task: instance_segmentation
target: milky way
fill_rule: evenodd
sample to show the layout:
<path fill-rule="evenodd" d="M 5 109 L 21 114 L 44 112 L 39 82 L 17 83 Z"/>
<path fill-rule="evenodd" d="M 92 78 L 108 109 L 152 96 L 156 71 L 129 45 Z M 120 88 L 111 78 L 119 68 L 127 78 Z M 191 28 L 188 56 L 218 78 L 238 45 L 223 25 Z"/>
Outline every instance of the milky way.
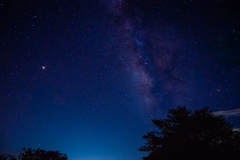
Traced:
<path fill-rule="evenodd" d="M 199 94 L 192 85 L 200 85 L 199 77 L 197 68 L 201 61 L 201 52 L 198 48 L 198 40 L 189 40 L 191 35 L 191 29 L 186 35 L 179 34 L 180 30 L 178 26 L 169 20 L 161 20 L 164 22 L 151 22 L 152 24 L 146 24 L 148 20 L 152 18 L 152 14 L 144 21 L 142 17 L 146 14 L 141 9 L 141 3 L 134 4 L 134 8 L 128 7 L 128 2 L 120 1 L 113 1 L 108 9 L 111 8 L 109 13 L 116 17 L 115 21 L 117 21 L 117 34 L 115 40 L 120 48 L 117 53 L 119 54 L 119 59 L 122 63 L 124 72 L 128 77 L 132 84 L 133 88 L 133 93 L 132 93 L 140 104 L 148 108 L 160 107 L 163 106 L 162 110 L 165 112 L 166 106 L 172 106 L 188 104 L 192 105 L 193 98 Z M 163 19 L 158 11 L 159 16 L 154 18 Z M 156 9 L 162 6 L 155 6 Z M 128 10 L 130 8 L 133 10 Z"/>

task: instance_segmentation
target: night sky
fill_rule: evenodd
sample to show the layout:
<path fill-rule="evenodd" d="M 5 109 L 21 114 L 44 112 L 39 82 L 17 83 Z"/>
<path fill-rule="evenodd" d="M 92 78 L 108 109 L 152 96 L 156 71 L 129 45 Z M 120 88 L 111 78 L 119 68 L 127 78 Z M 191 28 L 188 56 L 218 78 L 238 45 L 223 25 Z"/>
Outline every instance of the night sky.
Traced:
<path fill-rule="evenodd" d="M 18 154 L 25 147 L 40 148 L 46 150 L 57 150 L 68 155 L 69 160 L 137 160 L 146 155 L 137 150 L 146 142 L 142 138 L 147 132 L 155 129 L 151 122 L 152 118 L 165 118 L 169 109 L 184 105 L 193 110 L 208 106 L 215 112 L 225 114 L 230 122 L 235 124 L 235 128 L 240 128 L 240 11 L 238 3 L 230 0 L 118 0 L 64 0 L 32 1 L 9 0 L 0 2 L 0 115 L 0 153 Z"/>

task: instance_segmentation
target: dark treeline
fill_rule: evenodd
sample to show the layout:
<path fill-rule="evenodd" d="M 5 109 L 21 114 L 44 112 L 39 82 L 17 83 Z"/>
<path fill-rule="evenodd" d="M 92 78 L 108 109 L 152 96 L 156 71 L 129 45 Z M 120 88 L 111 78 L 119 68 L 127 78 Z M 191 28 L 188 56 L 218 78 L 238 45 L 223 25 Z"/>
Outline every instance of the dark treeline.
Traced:
<path fill-rule="evenodd" d="M 152 120 L 153 124 L 158 128 L 158 131 L 152 131 L 143 136 L 146 141 L 145 146 L 141 147 L 139 150 L 143 152 L 147 152 L 149 154 L 142 160 L 173 160 L 177 159 L 200 160 L 210 160 L 214 159 L 223 160 L 233 160 L 240 158 L 240 131 L 235 131 L 232 124 L 226 121 L 225 117 L 221 115 L 214 115 L 212 111 L 207 107 L 194 112 L 189 110 L 185 106 L 174 109 L 170 109 L 166 119 L 156 119 Z M 0 160 L 8 160 L 6 159 L 15 160 L 68 160 L 67 155 L 58 151 L 46 151 L 41 149 L 23 148 L 23 152 L 16 158 L 10 155 L 6 156 L 0 156 Z"/>
<path fill-rule="evenodd" d="M 58 151 L 47 151 L 40 149 L 34 150 L 36 149 L 28 148 L 29 149 L 23 148 L 23 150 L 24 152 L 19 154 L 19 156 L 17 158 L 11 155 L 5 156 L 0 156 L 0 160 L 7 160 L 9 158 L 11 160 L 42 160 L 68 160 L 67 155 Z"/>

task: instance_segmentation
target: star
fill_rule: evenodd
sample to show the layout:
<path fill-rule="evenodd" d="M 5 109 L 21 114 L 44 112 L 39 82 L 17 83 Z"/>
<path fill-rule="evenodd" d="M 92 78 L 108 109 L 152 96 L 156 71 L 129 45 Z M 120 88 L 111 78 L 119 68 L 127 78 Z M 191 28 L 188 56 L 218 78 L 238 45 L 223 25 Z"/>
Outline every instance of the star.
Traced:
<path fill-rule="evenodd" d="M 44 66 L 42 66 L 42 70 L 45 70 L 47 68 Z"/>

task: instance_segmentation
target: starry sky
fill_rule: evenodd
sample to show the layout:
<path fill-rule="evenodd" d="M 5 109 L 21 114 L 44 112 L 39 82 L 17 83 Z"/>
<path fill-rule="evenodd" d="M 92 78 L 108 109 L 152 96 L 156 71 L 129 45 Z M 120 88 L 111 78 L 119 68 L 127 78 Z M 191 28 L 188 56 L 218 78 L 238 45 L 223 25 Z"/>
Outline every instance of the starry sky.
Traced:
<path fill-rule="evenodd" d="M 236 129 L 240 127 L 240 8 L 237 1 L 231 0 L 142 0 L 54 0 L 25 1 L 9 0 L 1 1 L 0 8 L 0 76 L 0 153 L 18 154 L 25 147 L 40 148 L 46 150 L 57 150 L 68 155 L 69 160 L 128 160 L 139 159 L 146 155 L 137 150 L 145 144 L 142 136 L 151 130 L 155 129 L 151 122 L 152 118 L 165 118 L 169 109 L 184 105 L 193 110 L 208 106 L 217 114 L 224 114 Z"/>

